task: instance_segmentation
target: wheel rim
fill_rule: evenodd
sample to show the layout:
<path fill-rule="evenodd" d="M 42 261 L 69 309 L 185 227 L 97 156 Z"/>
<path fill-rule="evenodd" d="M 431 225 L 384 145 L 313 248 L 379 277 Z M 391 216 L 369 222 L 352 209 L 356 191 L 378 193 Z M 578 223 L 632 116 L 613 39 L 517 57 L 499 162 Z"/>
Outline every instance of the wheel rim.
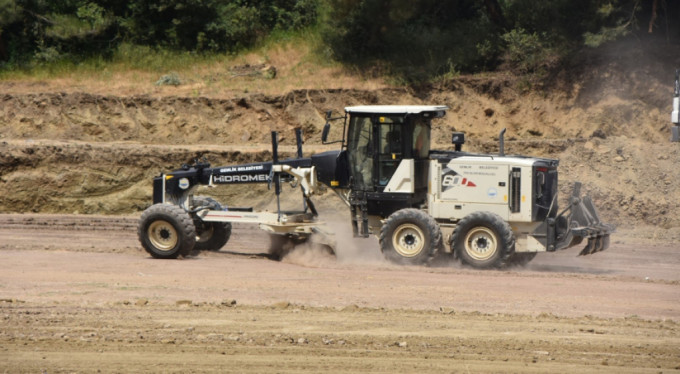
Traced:
<path fill-rule="evenodd" d="M 161 251 L 170 251 L 178 244 L 178 237 L 176 229 L 168 221 L 158 220 L 150 224 L 147 231 L 149 240 L 154 247 Z"/>
<path fill-rule="evenodd" d="M 196 242 L 203 243 L 209 241 L 212 237 L 214 233 L 214 226 L 212 225 L 208 225 L 208 227 L 203 230 L 200 234 L 197 234 L 196 238 Z"/>
<path fill-rule="evenodd" d="M 404 257 L 413 257 L 421 253 L 425 245 L 425 237 L 423 231 L 418 226 L 411 224 L 406 224 L 400 226 L 395 232 L 393 236 L 393 246 L 398 254 Z"/>
<path fill-rule="evenodd" d="M 465 249 L 468 255 L 474 259 L 482 261 L 493 257 L 498 248 L 498 243 L 496 239 L 496 235 L 489 229 L 485 227 L 478 227 L 473 229 L 466 235 L 465 242 Z"/>

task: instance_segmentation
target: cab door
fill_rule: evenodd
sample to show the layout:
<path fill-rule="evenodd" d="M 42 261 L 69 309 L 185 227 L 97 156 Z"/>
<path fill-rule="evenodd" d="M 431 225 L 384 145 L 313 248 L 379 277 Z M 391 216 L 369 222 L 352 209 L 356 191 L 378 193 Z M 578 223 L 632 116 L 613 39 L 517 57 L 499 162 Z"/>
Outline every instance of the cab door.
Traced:
<path fill-rule="evenodd" d="M 358 191 L 374 191 L 374 156 L 376 147 L 372 116 L 364 115 L 353 115 L 350 119 L 348 131 L 347 152 L 350 168 L 350 174 L 352 181 L 352 189 Z"/>
<path fill-rule="evenodd" d="M 354 189 L 369 192 L 382 192 L 394 174 L 401 161 L 404 157 L 405 145 L 410 138 L 405 138 L 404 116 L 368 115 L 363 116 L 359 114 L 351 116 L 349 128 L 347 149 Z"/>

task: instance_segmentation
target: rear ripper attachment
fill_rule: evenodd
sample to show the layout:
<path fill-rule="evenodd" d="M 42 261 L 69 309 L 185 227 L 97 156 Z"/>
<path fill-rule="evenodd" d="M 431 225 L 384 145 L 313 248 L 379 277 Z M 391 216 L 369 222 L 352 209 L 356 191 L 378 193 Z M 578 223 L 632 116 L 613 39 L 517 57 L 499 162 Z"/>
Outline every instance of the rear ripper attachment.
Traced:
<path fill-rule="evenodd" d="M 598 213 L 589 196 L 581 197 L 581 183 L 576 181 L 567 207 L 556 216 L 546 220 L 546 225 L 541 225 L 534 233 L 534 237 L 541 242 L 543 233 L 547 234 L 545 238 L 547 251 L 554 251 L 569 248 L 581 244 L 583 240 L 587 240 L 586 244 L 579 254 L 581 256 L 603 251 L 609 247 L 611 233 L 616 229 L 611 225 L 602 223 Z"/>
<path fill-rule="evenodd" d="M 296 245 L 306 242 L 315 233 L 326 233 L 317 221 L 318 214 L 310 198 L 316 191 L 317 186 L 315 169 L 310 158 L 302 157 L 302 132 L 296 129 L 297 158 L 279 161 L 277 133 L 272 131 L 272 161 L 232 166 L 210 168 L 210 163 L 196 161 L 194 165 L 183 165 L 181 169 L 154 178 L 153 200 L 154 204 L 143 212 L 138 227 L 139 240 L 146 251 L 155 258 L 175 258 L 188 255 L 194 250 L 218 250 L 227 243 L 231 234 L 231 223 L 259 223 L 259 227 L 270 234 L 272 246 L 270 250 L 273 257 L 281 257 Z M 251 208 L 226 207 L 209 197 L 194 196 L 195 189 L 200 185 L 213 186 L 254 183 L 267 184 L 270 190 L 273 184 L 278 209 L 274 212 L 256 212 Z M 299 186 L 302 192 L 302 209 L 297 211 L 283 211 L 280 204 L 281 184 L 288 182 L 294 187 Z M 328 238 L 323 238 L 320 244 L 332 252 Z"/>

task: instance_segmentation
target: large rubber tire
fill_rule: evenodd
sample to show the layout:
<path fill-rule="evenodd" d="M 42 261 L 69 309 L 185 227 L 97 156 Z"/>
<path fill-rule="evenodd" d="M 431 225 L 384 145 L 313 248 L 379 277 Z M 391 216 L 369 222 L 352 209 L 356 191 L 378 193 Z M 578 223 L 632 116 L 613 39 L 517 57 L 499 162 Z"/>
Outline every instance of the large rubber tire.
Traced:
<path fill-rule="evenodd" d="M 459 222 L 454 230 L 451 241 L 452 251 L 463 263 L 479 269 L 499 268 L 504 266 L 514 251 L 515 238 L 510 225 L 496 214 L 488 212 L 475 212 L 465 217 Z"/>
<path fill-rule="evenodd" d="M 196 243 L 193 250 L 198 250 L 219 251 L 227 243 L 230 238 L 233 226 L 229 223 L 217 222 L 204 222 L 195 216 L 194 223 L 196 230 Z M 207 207 L 213 210 L 221 210 L 222 208 L 218 202 L 212 198 L 203 196 L 198 196 L 193 198 L 192 210 L 202 207 Z"/>
<path fill-rule="evenodd" d="M 145 210 L 141 216 L 138 227 L 138 235 L 141 245 L 152 257 L 162 259 L 174 259 L 180 256 L 186 256 L 190 254 L 195 244 L 196 238 L 196 232 L 191 216 L 179 206 L 167 204 L 155 204 Z"/>
<path fill-rule="evenodd" d="M 231 229 L 232 227 L 230 223 L 214 222 L 203 222 L 199 225 L 197 225 L 196 243 L 193 249 L 197 250 L 218 251 L 229 241 L 231 234 Z"/>
<path fill-rule="evenodd" d="M 408 265 L 420 265 L 427 264 L 435 254 L 441 242 L 441 230 L 435 219 L 422 210 L 407 208 L 395 212 L 388 217 L 381 228 L 379 241 L 381 250 L 386 259 L 397 264 Z"/>

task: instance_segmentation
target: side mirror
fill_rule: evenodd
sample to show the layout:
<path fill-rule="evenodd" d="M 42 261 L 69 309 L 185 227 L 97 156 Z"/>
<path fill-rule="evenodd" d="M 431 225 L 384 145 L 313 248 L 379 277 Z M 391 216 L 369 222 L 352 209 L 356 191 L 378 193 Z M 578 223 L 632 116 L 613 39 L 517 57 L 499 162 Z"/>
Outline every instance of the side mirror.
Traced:
<path fill-rule="evenodd" d="M 341 119 L 345 119 L 346 121 L 346 116 L 337 117 L 333 118 L 332 115 L 332 110 L 328 110 L 327 112 L 326 110 L 326 122 L 323 128 L 321 136 L 322 144 L 328 144 L 339 143 L 343 142 L 343 140 L 335 141 L 328 141 L 328 136 L 330 132 L 330 121 L 340 120 Z M 343 126 L 343 134 L 345 129 Z"/>
<path fill-rule="evenodd" d="M 452 135 L 452 143 L 455 147 L 455 151 L 461 151 L 462 147 L 462 146 L 465 142 L 465 134 L 461 132 L 453 132 Z"/>
<path fill-rule="evenodd" d="M 330 129 L 330 123 L 328 122 L 326 122 L 323 128 L 321 137 L 322 143 L 326 144 L 328 136 Z"/>

